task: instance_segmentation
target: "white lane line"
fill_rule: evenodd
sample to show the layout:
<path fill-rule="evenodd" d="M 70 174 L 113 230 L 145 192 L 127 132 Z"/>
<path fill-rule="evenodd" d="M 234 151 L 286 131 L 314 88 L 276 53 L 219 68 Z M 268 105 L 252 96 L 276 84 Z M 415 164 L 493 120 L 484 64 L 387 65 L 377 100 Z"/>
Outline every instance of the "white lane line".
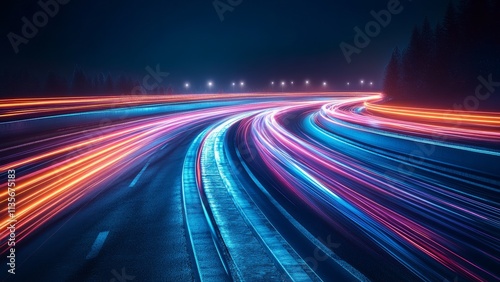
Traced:
<path fill-rule="evenodd" d="M 135 185 L 138 181 L 142 175 L 149 165 L 150 163 L 150 161 L 148 161 L 141 171 L 139 173 L 130 184 L 129 187 L 130 188 L 134 187 Z"/>
<path fill-rule="evenodd" d="M 86 257 L 87 260 L 95 258 L 99 253 L 109 233 L 109 231 L 102 231 L 104 232 L 100 232 L 96 238 L 92 246 L 90 251 Z"/>

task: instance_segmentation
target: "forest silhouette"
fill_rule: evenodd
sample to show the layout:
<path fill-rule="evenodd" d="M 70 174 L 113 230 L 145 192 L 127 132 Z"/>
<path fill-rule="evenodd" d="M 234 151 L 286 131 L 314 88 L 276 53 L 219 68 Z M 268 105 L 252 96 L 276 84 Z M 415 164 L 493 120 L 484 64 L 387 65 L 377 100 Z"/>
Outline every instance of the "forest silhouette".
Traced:
<path fill-rule="evenodd" d="M 445 106 L 451 103 L 460 103 L 470 95 L 474 95 L 480 84 L 481 97 L 487 97 L 490 103 L 482 103 L 481 109 L 500 109 L 500 88 L 496 82 L 500 82 L 500 33 L 498 29 L 500 25 L 500 0 L 462 0 L 456 7 L 451 1 L 447 8 L 443 21 L 433 27 L 427 17 L 421 26 L 416 26 L 413 30 L 408 46 L 402 51 L 396 47 L 387 66 L 384 81 L 384 92 L 394 103 Z"/>

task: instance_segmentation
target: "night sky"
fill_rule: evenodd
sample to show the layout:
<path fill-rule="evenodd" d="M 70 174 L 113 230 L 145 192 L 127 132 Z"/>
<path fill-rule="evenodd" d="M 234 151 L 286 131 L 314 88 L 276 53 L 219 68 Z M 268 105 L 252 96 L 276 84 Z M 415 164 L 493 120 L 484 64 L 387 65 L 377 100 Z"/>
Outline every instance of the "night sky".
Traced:
<path fill-rule="evenodd" d="M 380 85 L 383 73 L 393 48 L 397 45 L 404 48 L 415 24 L 421 24 L 426 15 L 434 24 L 443 17 L 448 1 L 423 0 L 419 1 L 401 0 L 403 11 L 393 17 L 389 25 L 381 31 L 359 55 L 352 55 L 352 63 L 348 64 L 339 46 L 342 41 L 353 45 L 354 26 L 363 27 L 374 18 L 370 14 L 371 10 L 387 9 L 388 0 L 297 1 L 291 0 L 266 1 L 260 0 L 244 0 L 231 12 L 224 12 L 224 21 L 220 20 L 211 0 L 176 1 L 84 0 L 70 0 L 68 4 L 60 6 L 59 12 L 27 43 L 19 45 L 19 54 L 15 54 L 7 36 L 10 31 L 21 35 L 22 16 L 32 19 L 34 13 L 41 9 L 36 0 L 13 4 L 5 4 L 1 13 L 3 38 L 1 42 L 2 68 L 7 69 L 23 67 L 42 72 L 50 70 L 70 73 L 75 65 L 80 65 L 88 72 L 96 71 L 141 74 L 146 66 L 160 65 L 162 70 L 170 73 L 169 79 L 173 85 L 188 81 L 200 84 L 210 78 L 220 84 L 242 79 L 253 85 L 261 85 L 272 80 L 300 80 L 308 78 L 314 81 L 325 80 L 338 85 L 361 78 L 375 81 L 376 85 Z"/>

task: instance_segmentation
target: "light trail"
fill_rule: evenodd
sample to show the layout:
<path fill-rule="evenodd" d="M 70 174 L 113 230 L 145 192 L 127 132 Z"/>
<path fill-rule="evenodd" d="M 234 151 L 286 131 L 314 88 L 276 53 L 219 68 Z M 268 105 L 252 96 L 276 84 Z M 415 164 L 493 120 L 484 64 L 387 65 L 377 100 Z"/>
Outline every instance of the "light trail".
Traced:
<path fill-rule="evenodd" d="M 215 161 L 223 184 L 238 188 L 240 176 L 221 157 L 238 140 L 237 151 L 246 150 L 252 161 L 244 166 L 252 170 L 252 177 L 274 184 L 264 187 L 270 191 L 276 191 L 285 199 L 299 208 L 305 208 L 330 224 L 330 228 L 369 253 L 380 252 L 382 256 L 394 259 L 420 279 L 442 281 L 451 272 L 471 280 L 500 280 L 500 275 L 495 266 L 500 265 L 500 208 L 499 203 L 500 115 L 496 113 L 440 111 L 433 109 L 407 108 L 378 104 L 383 96 L 377 93 L 345 93 L 256 93 L 251 96 L 254 102 L 248 102 L 249 94 L 221 94 L 123 97 L 118 96 L 21 99 L 4 100 L 0 105 L 0 123 L 49 117 L 56 122 L 69 114 L 118 108 L 125 110 L 143 106 L 162 106 L 171 104 L 209 102 L 194 110 L 174 113 L 161 111 L 99 127 L 77 124 L 73 129 L 42 135 L 40 139 L 32 140 L 25 136 L 18 140 L 12 139 L 1 149 L 0 166 L 2 173 L 14 168 L 18 173 L 16 192 L 16 214 L 20 219 L 17 226 L 17 243 L 36 236 L 46 226 L 99 191 L 111 189 L 110 184 L 126 177 L 161 148 L 198 127 L 210 138 L 198 137 L 199 148 L 190 149 L 192 168 L 183 170 L 183 174 L 191 174 L 202 196 L 211 174 L 207 172 L 209 161 Z M 228 197 L 245 206 L 237 211 L 253 225 L 252 233 L 267 231 L 254 216 L 260 214 L 246 205 L 255 201 L 236 195 L 244 190 L 232 188 Z M 4 244 L 9 236 L 6 204 L 8 196 L 6 182 L 0 185 L 0 202 L 3 206 L 0 235 Z M 221 239 L 233 253 L 237 253 L 234 234 L 226 231 Z M 267 247 L 278 260 L 283 248 Z M 220 224 L 225 215 L 212 217 L 210 224 Z M 210 197 L 210 207 L 218 207 L 217 197 Z M 216 148 L 211 159 L 207 159 L 208 148 Z M 235 105 L 218 105 L 224 101 L 235 101 Z M 298 247 L 283 243 L 286 249 Z M 230 212 L 221 206 L 219 212 Z M 273 237 L 264 242 L 275 242 Z"/>

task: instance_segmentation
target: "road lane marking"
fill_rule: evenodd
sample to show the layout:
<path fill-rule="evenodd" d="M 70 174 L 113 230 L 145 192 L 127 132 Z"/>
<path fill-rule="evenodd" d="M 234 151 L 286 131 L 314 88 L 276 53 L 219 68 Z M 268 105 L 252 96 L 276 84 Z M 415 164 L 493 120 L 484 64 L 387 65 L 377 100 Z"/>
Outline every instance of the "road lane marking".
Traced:
<path fill-rule="evenodd" d="M 92 246 L 90 251 L 86 257 L 87 260 L 95 258 L 99 253 L 109 233 L 109 231 L 103 231 L 105 232 L 100 232 L 96 238 Z"/>
<path fill-rule="evenodd" d="M 138 181 L 142 175 L 149 165 L 150 163 L 150 161 L 148 161 L 141 171 L 139 173 L 130 184 L 129 187 L 130 188 L 134 187 L 135 185 Z"/>

